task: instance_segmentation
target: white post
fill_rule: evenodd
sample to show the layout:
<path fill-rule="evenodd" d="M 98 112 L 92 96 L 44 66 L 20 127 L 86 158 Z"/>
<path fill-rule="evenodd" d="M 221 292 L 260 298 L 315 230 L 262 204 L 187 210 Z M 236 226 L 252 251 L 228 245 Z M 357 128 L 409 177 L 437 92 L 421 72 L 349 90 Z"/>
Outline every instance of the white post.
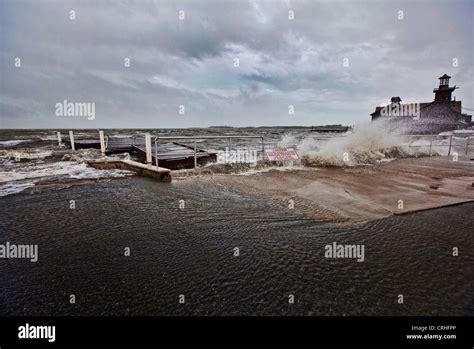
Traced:
<path fill-rule="evenodd" d="M 57 132 L 58 145 L 61 146 L 62 144 L 61 132 Z"/>
<path fill-rule="evenodd" d="M 73 131 L 69 131 L 70 140 L 71 146 L 71 150 L 75 151 L 75 147 L 74 138 Z"/>
<path fill-rule="evenodd" d="M 146 155 L 146 163 L 148 164 L 152 164 L 152 157 L 151 140 L 151 135 L 147 133 L 146 135 L 145 133 L 145 137 Z"/>
<path fill-rule="evenodd" d="M 159 165 L 158 158 L 157 143 L 157 139 L 155 138 L 154 144 L 155 148 L 155 163 L 158 170 Z"/>
<path fill-rule="evenodd" d="M 101 151 L 102 155 L 105 155 L 106 150 L 105 143 L 104 131 L 100 130 L 99 133 L 100 143 Z"/>
<path fill-rule="evenodd" d="M 433 139 L 434 135 L 432 133 L 430 139 L 429 152 L 429 156 L 432 156 L 432 147 Z"/>
<path fill-rule="evenodd" d="M 197 148 L 196 141 L 194 138 L 194 168 L 197 168 Z"/>

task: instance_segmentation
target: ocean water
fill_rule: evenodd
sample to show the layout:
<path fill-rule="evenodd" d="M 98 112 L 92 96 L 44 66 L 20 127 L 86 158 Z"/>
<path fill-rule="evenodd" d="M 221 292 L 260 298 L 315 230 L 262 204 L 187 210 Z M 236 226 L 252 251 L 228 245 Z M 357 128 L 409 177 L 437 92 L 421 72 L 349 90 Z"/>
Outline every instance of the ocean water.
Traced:
<path fill-rule="evenodd" d="M 270 201 L 236 194 L 219 188 L 203 187 L 189 180 L 160 184 L 147 178 L 129 177 L 102 183 L 94 183 L 41 193 L 12 195 L 0 199 L 0 242 L 38 244 L 39 261 L 0 259 L 0 315 L 474 315 L 474 248 L 472 211 L 473 203 L 388 218 L 350 227 L 340 227 L 316 223 L 295 212 L 289 213 Z M 353 259 L 329 259 L 324 257 L 325 245 L 333 244 L 365 244 L 365 261 L 360 263 Z M 459 247 L 459 257 L 452 256 L 453 246 Z M 70 294 L 75 294 L 76 304 L 69 304 Z M 404 295 L 404 304 L 397 304 L 399 294 Z M 185 295 L 185 304 L 178 303 L 179 295 Z M 287 302 L 291 293 L 295 298 L 294 305 Z M 131 256 L 124 256 L 125 247 L 130 248 Z M 75 200 L 75 209 L 70 209 L 70 200 Z M 234 247 L 239 247 L 239 256 L 234 255 Z M 184 200 L 184 209 L 180 209 L 180 200 Z"/>
<path fill-rule="evenodd" d="M 87 167 L 84 160 L 101 157 L 97 150 L 78 151 L 71 159 L 66 148 L 57 148 L 55 133 L 49 130 L 0 130 L 0 243 L 38 244 L 39 260 L 35 263 L 25 260 L 0 259 L 0 315 L 474 315 L 474 251 L 472 203 L 383 219 L 352 226 L 340 226 L 318 223 L 295 211 L 290 212 L 271 200 L 233 192 L 189 179 L 160 183 L 122 171 L 101 171 Z M 267 146 L 297 146 L 300 155 L 307 156 L 311 166 L 327 162 L 334 166 L 342 151 L 349 151 L 358 155 L 353 161 L 390 160 L 380 147 L 397 145 L 402 140 L 395 135 L 380 137 L 379 130 L 339 134 L 318 134 L 306 129 L 259 128 L 255 129 L 215 129 L 155 130 L 107 130 L 105 134 L 140 137 L 145 131 L 168 136 L 221 135 L 222 139 L 199 142 L 199 147 L 210 150 L 240 147 L 261 148 L 254 140 L 228 140 L 225 135 L 263 135 Z M 333 243 L 365 245 L 365 261 L 360 263 L 353 259 L 329 259 L 324 257 L 325 246 Z M 78 130 L 75 139 L 99 138 L 95 130 Z M 459 257 L 452 256 L 453 247 L 459 248 Z M 69 304 L 71 294 L 76 296 L 76 304 Z M 179 295 L 185 295 L 185 304 L 179 304 Z M 404 304 L 397 303 L 399 295 L 404 295 Z M 289 294 L 294 296 L 295 304 L 289 304 Z M 131 256 L 124 256 L 125 248 L 130 248 Z M 239 256 L 234 255 L 235 248 L 239 249 Z M 76 207 L 71 209 L 71 199 Z"/>
<path fill-rule="evenodd" d="M 260 136 L 264 138 L 264 144 L 266 148 L 275 146 L 296 148 L 301 160 L 291 164 L 292 167 L 307 166 L 354 166 L 371 164 L 382 161 L 390 161 L 401 156 L 447 155 L 450 142 L 452 146 L 450 153 L 464 154 L 466 149 L 466 138 L 456 137 L 451 141 L 446 137 L 438 136 L 430 147 L 429 137 L 406 138 L 395 130 L 390 130 L 384 123 L 373 123 L 358 127 L 353 131 L 345 133 L 325 133 L 311 132 L 311 128 L 291 127 L 233 128 L 229 127 L 196 129 L 115 129 L 105 130 L 105 135 L 113 137 L 128 137 L 143 138 L 146 131 L 154 136 L 217 136 L 222 138 L 197 140 L 197 147 L 211 152 L 245 150 L 257 152 L 261 159 L 262 141 L 259 139 L 243 139 L 229 138 L 226 136 Z M 130 172 L 118 170 L 97 170 L 87 167 L 85 161 L 101 158 L 100 152 L 95 149 L 78 150 L 71 157 L 69 147 L 58 147 L 56 132 L 52 130 L 0 130 L 0 197 L 22 192 L 31 193 L 41 191 L 44 183 L 51 187 L 55 182 L 58 188 L 64 188 L 84 180 L 100 180 L 130 176 Z M 75 139 L 98 139 L 98 130 L 74 130 Z M 63 143 L 69 142 L 68 132 L 62 129 Z M 469 154 L 474 154 L 474 142 L 467 149 Z M 192 145 L 188 140 L 176 140 L 176 142 Z M 119 158 L 125 154 L 113 155 Z"/>
<path fill-rule="evenodd" d="M 77 151 L 70 157 L 71 151 L 65 143 L 69 142 L 68 131 L 62 130 L 63 147 L 58 147 L 56 132 L 51 130 L 0 130 L 0 197 L 11 195 L 22 192 L 31 193 L 41 191 L 46 185 L 49 189 L 53 186 L 61 188 L 82 183 L 85 180 L 102 180 L 130 176 L 131 172 L 119 170 L 98 170 L 88 167 L 85 161 L 102 158 L 98 149 L 82 149 Z M 308 148 L 314 149 L 331 139 L 345 136 L 340 134 L 322 134 L 311 132 L 309 128 L 230 128 L 226 128 L 145 130 L 127 129 L 105 130 L 105 135 L 113 137 L 126 137 L 143 138 L 146 131 L 154 136 L 219 136 L 223 138 L 197 140 L 198 148 L 213 152 L 226 151 L 233 151 L 241 149 L 254 150 L 261 156 L 262 143 L 261 139 L 232 139 L 225 136 L 251 135 L 264 137 L 265 147 L 284 146 L 294 146 L 301 142 L 301 153 Z M 75 140 L 90 139 L 98 139 L 98 130 L 74 130 Z M 194 145 L 187 140 L 175 140 L 180 143 Z M 117 154 L 112 156 L 122 158 L 127 154 Z"/>

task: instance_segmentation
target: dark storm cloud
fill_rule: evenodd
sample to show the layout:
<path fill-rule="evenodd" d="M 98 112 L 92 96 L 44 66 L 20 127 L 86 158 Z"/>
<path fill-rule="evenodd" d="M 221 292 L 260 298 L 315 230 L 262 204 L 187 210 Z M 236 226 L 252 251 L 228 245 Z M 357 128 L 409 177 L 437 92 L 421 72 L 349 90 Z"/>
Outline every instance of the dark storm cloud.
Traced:
<path fill-rule="evenodd" d="M 367 118 L 374 106 L 387 101 L 393 95 L 400 95 L 404 100 L 429 101 L 438 76 L 446 71 L 461 88 L 456 94 L 467 105 L 472 105 L 473 74 L 472 63 L 472 35 L 473 5 L 470 1 L 434 2 L 390 2 L 265 1 L 14 1 L 0 0 L 1 45 L 2 57 L 0 95 L 1 127 L 188 127 L 224 124 L 231 125 L 353 123 Z M 55 117 L 54 105 L 64 100 L 96 103 L 96 120 Z M 288 116 L 288 105 L 295 105 L 296 115 Z M 186 115 L 178 115 L 179 105 L 186 106 Z M 295 20 L 288 20 L 288 10 L 295 11 Z M 14 67 L 15 57 L 21 58 L 21 68 Z M 178 20 L 179 11 L 184 11 L 186 20 Z M 70 10 L 75 11 L 76 20 L 69 20 Z M 124 58 L 129 58 L 132 66 L 124 67 Z M 349 67 L 342 66 L 344 58 L 349 59 Z M 453 58 L 458 58 L 459 66 L 453 67 Z M 398 19 L 399 11 L 403 11 L 403 20 Z M 233 66 L 238 57 L 239 67 Z"/>

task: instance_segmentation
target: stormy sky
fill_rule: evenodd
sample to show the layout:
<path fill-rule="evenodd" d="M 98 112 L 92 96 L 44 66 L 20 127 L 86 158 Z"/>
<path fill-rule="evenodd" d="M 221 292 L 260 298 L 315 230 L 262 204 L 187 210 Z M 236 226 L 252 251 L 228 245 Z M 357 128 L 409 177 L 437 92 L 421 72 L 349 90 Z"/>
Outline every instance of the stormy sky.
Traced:
<path fill-rule="evenodd" d="M 391 96 L 400 96 L 404 102 L 430 102 L 433 98 L 432 91 L 443 72 L 452 75 L 452 83 L 461 87 L 454 95 L 468 108 L 474 108 L 474 71 L 473 65 L 474 1 L 283 1 L 205 0 L 183 1 L 46 1 L 0 0 L 0 47 L 2 58 L 0 72 L 0 128 L 92 128 L 147 127 L 151 128 L 229 126 L 354 124 L 368 119 L 375 106 L 388 102 Z M 55 105 L 62 101 L 95 103 L 95 119 L 91 120 L 84 116 L 57 116 Z M 289 105 L 294 106 L 294 114 L 289 114 Z M 184 106 L 184 114 L 179 113 L 180 106 Z"/>

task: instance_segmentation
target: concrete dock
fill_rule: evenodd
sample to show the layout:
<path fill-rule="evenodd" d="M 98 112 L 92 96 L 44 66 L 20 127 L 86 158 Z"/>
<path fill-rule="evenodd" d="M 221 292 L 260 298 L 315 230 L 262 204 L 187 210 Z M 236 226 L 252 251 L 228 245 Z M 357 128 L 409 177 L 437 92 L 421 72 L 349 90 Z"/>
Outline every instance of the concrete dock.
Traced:
<path fill-rule="evenodd" d="M 141 176 L 153 178 L 163 182 L 170 182 L 172 179 L 171 174 L 171 170 L 166 168 L 149 165 L 141 163 L 136 161 L 130 160 L 113 160 L 109 161 L 91 161 L 87 164 L 97 169 L 119 169 L 132 171 L 136 173 Z"/>
<path fill-rule="evenodd" d="M 474 201 L 474 162 L 468 157 L 460 157 L 458 161 L 453 161 L 451 157 L 440 156 L 436 157 L 410 158 L 397 160 L 387 163 L 380 163 L 376 165 L 347 168 L 304 168 L 287 171 L 274 170 L 263 172 L 259 175 L 202 176 L 193 178 L 194 182 L 201 181 L 205 185 L 222 188 L 247 195 L 254 195 L 266 198 L 285 207 L 291 203 L 295 206 L 290 212 L 302 214 L 317 221 L 331 223 L 359 223 L 394 215 L 398 215 Z"/>

